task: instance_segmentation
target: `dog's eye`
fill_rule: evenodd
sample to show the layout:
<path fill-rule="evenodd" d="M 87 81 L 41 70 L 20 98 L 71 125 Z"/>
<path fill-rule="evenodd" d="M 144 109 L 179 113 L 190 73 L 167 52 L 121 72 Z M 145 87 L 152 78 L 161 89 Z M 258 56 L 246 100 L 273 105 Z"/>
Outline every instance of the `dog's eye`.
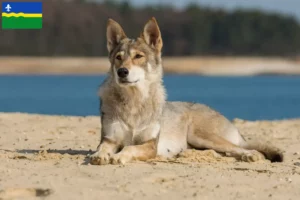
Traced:
<path fill-rule="evenodd" d="M 116 56 L 117 61 L 118 60 L 121 60 L 122 59 L 120 55 Z"/>
<path fill-rule="evenodd" d="M 140 54 L 136 54 L 135 57 L 135 59 L 138 59 L 143 57 L 144 56 Z"/>

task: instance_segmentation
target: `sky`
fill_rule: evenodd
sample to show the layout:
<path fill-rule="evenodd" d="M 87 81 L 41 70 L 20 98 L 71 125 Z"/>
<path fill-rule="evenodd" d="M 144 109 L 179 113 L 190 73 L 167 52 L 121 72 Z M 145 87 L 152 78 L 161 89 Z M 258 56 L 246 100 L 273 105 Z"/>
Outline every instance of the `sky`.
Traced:
<path fill-rule="evenodd" d="M 253 9 L 258 9 L 272 12 L 276 12 L 280 13 L 295 16 L 300 22 L 300 0 L 129 0 L 133 5 L 138 6 L 157 4 L 168 5 L 172 5 L 178 8 L 182 8 L 186 5 L 190 3 L 195 3 L 215 8 L 224 8 L 230 10 L 238 8 L 249 9 L 249 8 Z M 124 0 L 117 0 L 122 1 Z"/>

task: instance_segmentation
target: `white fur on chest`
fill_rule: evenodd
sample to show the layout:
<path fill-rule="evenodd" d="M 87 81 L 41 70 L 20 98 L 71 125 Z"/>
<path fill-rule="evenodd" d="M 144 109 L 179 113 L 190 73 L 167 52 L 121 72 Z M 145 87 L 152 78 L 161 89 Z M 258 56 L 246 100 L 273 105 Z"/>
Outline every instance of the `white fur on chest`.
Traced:
<path fill-rule="evenodd" d="M 103 123 L 103 127 L 101 127 L 105 130 L 103 132 L 105 137 L 109 139 L 118 143 L 120 143 L 125 146 L 136 144 L 137 140 L 139 142 L 148 141 L 157 138 L 158 135 L 160 130 L 160 126 L 159 123 L 155 123 L 147 126 L 136 126 L 133 128 L 131 128 L 125 123 L 121 120 L 117 120 L 115 121 L 110 122 L 106 123 Z"/>

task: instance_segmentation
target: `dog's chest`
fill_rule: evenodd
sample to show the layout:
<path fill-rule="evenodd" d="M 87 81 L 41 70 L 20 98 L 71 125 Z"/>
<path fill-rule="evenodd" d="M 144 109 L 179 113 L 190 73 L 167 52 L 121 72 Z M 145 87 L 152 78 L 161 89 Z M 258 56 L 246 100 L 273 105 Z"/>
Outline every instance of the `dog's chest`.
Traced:
<path fill-rule="evenodd" d="M 135 98 L 123 100 L 122 98 L 115 98 L 117 97 L 108 99 L 103 97 L 101 107 L 101 112 L 103 112 L 115 121 L 119 121 L 126 126 L 126 129 L 140 129 L 151 122 L 155 118 L 160 114 L 162 106 L 152 101 L 152 99 L 142 100 L 135 97 Z"/>
<path fill-rule="evenodd" d="M 149 125 L 145 123 L 141 123 L 137 122 L 142 120 L 133 120 L 135 119 L 131 116 L 126 118 L 120 116 L 117 118 L 113 118 L 106 116 L 103 119 L 102 127 L 103 129 L 102 134 L 103 132 L 104 136 L 109 138 L 122 144 L 126 146 L 134 144 L 138 144 L 146 138 L 144 134 L 147 129 L 148 129 Z"/>
<path fill-rule="evenodd" d="M 151 136 L 153 134 L 152 131 L 148 131 L 150 125 L 151 127 L 156 122 L 159 115 L 159 111 L 154 109 L 149 105 L 151 104 L 145 105 L 137 104 L 136 106 L 130 105 L 110 104 L 105 104 L 105 100 L 101 106 L 101 110 L 104 114 L 103 120 L 104 120 L 102 124 L 104 129 L 104 133 L 106 137 L 110 137 L 111 139 L 120 141 L 125 146 L 139 143 L 148 137 L 147 135 Z M 157 130 L 157 127 L 153 128 Z"/>
<path fill-rule="evenodd" d="M 102 133 L 107 137 L 109 137 L 112 139 L 117 140 L 126 145 L 127 144 L 138 143 L 147 139 L 152 138 L 157 135 L 160 127 L 156 124 L 159 119 L 161 114 L 164 101 L 164 95 L 157 92 L 152 92 L 151 95 L 146 98 L 141 94 L 139 90 L 128 90 L 110 88 L 112 89 L 108 90 L 108 88 L 104 88 L 100 96 L 101 100 L 101 111 L 104 115 L 102 123 L 103 129 Z M 154 90 L 157 91 L 164 91 L 162 90 Z"/>
<path fill-rule="evenodd" d="M 144 128 L 147 124 L 151 122 L 152 118 L 153 112 L 149 106 L 138 106 L 140 105 L 133 106 L 127 105 L 123 107 L 119 107 L 115 109 L 115 114 L 114 118 L 124 124 L 128 130 L 139 130 Z"/>

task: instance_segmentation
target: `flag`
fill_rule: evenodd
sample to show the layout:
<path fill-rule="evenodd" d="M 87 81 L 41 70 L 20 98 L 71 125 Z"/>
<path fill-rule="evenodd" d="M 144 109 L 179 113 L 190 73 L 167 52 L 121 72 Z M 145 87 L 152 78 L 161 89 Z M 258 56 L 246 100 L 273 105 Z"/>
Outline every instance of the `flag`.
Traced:
<path fill-rule="evenodd" d="M 2 5 L 2 29 L 41 29 L 42 27 L 42 2 L 3 2 Z"/>

